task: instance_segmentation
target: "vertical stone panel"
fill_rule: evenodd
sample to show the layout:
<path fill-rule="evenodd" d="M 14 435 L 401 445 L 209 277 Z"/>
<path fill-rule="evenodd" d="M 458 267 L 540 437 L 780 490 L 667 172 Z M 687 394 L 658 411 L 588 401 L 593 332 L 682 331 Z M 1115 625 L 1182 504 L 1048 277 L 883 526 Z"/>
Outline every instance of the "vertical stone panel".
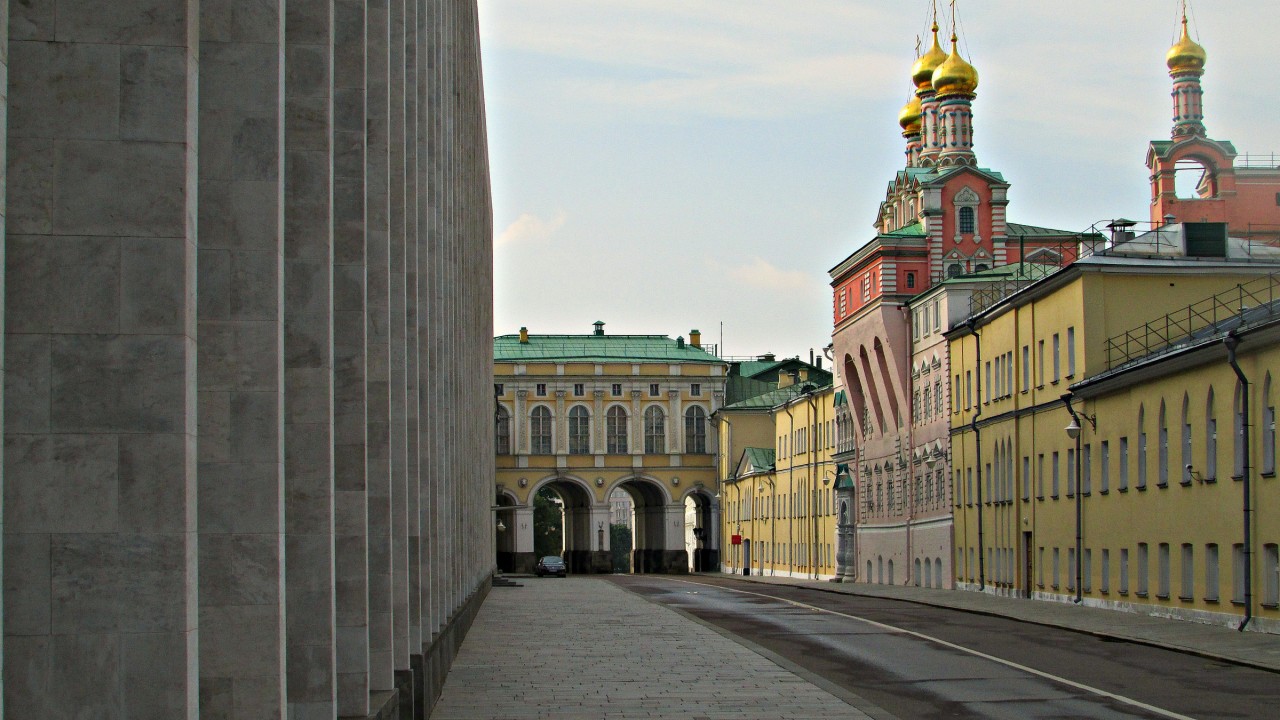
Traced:
<path fill-rule="evenodd" d="M 334 428 L 336 616 L 337 620 L 338 714 L 344 716 L 363 716 L 369 714 L 369 621 L 371 594 L 368 489 L 366 474 L 366 341 L 365 334 L 366 272 L 365 147 L 366 137 L 365 86 L 365 9 L 362 0 L 334 0 L 334 289 Z"/>
<path fill-rule="evenodd" d="M 297 720 L 334 717 L 337 713 L 336 643 L 333 433 L 334 413 L 333 362 L 333 40 L 333 0 L 289 0 L 286 5 L 285 35 L 284 322 L 284 386 L 287 662 L 287 696 L 290 715 Z"/>
<path fill-rule="evenodd" d="M 0 6 L 4 144 L 3 202 L 5 371 L 3 509 L 5 584 L 4 700 L 9 717 L 136 716 L 195 717 L 197 713 L 196 467 L 195 348 L 197 18 L 184 0 L 123 0 L 106 15 L 84 3 L 66 2 Z M 138 668 L 161 664 L 167 673 L 163 684 L 139 677 Z"/>
<path fill-rule="evenodd" d="M 281 116 L 284 90 L 279 78 L 283 21 L 278 4 L 247 4 L 229 0 L 205 0 L 201 7 L 200 120 L 199 295 L 197 315 L 200 342 L 197 379 L 199 420 L 200 704 L 202 715 L 213 717 L 282 717 L 285 709 L 283 440 L 282 257 L 283 248 Z"/>
<path fill-rule="evenodd" d="M 6 136 L 8 123 L 7 119 L 8 103 L 8 59 L 9 17 L 8 0 L 0 0 L 0 189 L 5 187 L 7 178 Z M 0 359 L 5 357 L 5 281 L 5 244 L 3 239 L 6 233 L 6 204 L 4 192 L 0 190 Z M 4 417 L 5 395 L 4 386 L 7 380 L 4 374 L 4 363 L 0 361 L 0 438 L 4 437 Z M 4 468 L 3 461 L 3 443 L 0 443 L 0 538 L 4 538 L 3 505 Z M 3 638 L 4 633 L 0 630 L 0 715 L 3 715 L 3 659 L 4 655 Z M 4 561 L 3 542 L 0 542 L 0 587 L 3 587 L 3 571 Z M 4 617 L 4 595 L 0 592 L 0 618 Z"/>
<path fill-rule="evenodd" d="M 367 129 L 366 187 L 367 217 L 367 271 L 368 283 L 366 321 L 368 368 L 366 391 L 368 407 L 368 515 L 370 554 L 370 680 L 372 689 L 386 690 L 394 687 L 394 670 L 409 670 L 407 644 L 407 561 L 404 554 L 404 495 L 392 487 L 390 461 L 390 412 L 389 165 L 389 12 L 387 0 L 373 0 L 367 4 L 366 89 Z"/>

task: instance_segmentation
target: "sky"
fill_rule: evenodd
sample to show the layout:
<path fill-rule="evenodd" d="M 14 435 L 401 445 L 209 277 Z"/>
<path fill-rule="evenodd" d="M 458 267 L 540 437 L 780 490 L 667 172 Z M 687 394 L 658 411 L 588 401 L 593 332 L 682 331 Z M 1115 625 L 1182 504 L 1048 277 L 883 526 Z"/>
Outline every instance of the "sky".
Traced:
<path fill-rule="evenodd" d="M 922 0 L 479 0 L 495 236 L 495 333 L 591 333 L 593 321 L 603 320 L 606 333 L 684 335 L 694 327 L 725 356 L 803 356 L 828 344 L 832 330 L 829 270 L 872 238 L 876 210 L 905 155 L 897 114 L 909 97 L 917 36 L 927 37 L 930 2 Z M 981 75 L 973 112 L 978 165 L 999 171 L 1010 184 L 1009 221 L 1077 231 L 1118 216 L 1146 220 L 1149 191 L 1145 155 L 1149 140 L 1170 138 L 1172 85 L 1163 60 L 1180 27 L 1176 0 L 958 1 L 960 51 Z M 1191 4 L 1191 34 L 1209 53 L 1203 82 L 1207 134 L 1234 143 L 1239 153 L 1280 154 L 1280 94 L 1275 91 L 1280 1 L 1233 0 Z"/>

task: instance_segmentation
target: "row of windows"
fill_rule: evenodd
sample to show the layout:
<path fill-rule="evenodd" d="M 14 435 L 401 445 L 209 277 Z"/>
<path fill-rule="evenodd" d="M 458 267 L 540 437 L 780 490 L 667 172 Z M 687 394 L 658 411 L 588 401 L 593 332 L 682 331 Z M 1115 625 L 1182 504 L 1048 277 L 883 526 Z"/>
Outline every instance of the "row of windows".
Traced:
<path fill-rule="evenodd" d="M 1211 542 L 1198 547 L 1190 542 L 1176 546 L 1159 542 L 1155 547 L 1155 578 L 1152 584 L 1151 545 L 1139 542 L 1131 555 L 1130 548 L 1101 548 L 1097 557 L 1099 563 L 1095 576 L 1094 548 L 1083 548 L 1079 573 L 1082 593 L 1094 593 L 1096 580 L 1098 593 L 1108 594 L 1114 591 L 1122 595 L 1132 592 L 1141 597 L 1155 596 L 1160 599 L 1174 598 L 1173 549 L 1177 549 L 1177 598 L 1188 603 L 1200 599 L 1212 603 L 1221 602 L 1222 578 L 1219 545 Z M 1037 548 L 1035 567 L 1037 587 L 1076 592 L 1076 552 L 1074 547 L 1041 547 Z M 1280 602 L 1280 546 L 1271 543 L 1263 545 L 1261 561 L 1262 605 L 1275 608 Z M 985 568 L 990 580 L 996 584 L 1011 585 L 1016 584 L 1017 559 L 1015 549 L 987 547 Z M 1231 545 L 1231 603 L 1243 603 L 1245 599 L 1245 567 L 1247 560 L 1243 544 Z M 978 571 L 974 547 L 959 547 L 957 551 L 958 576 L 975 582 Z M 1201 594 L 1196 598 L 1197 579 L 1200 579 Z"/>
<path fill-rule="evenodd" d="M 787 494 L 760 495 L 756 496 L 749 495 L 740 501 L 730 501 L 726 509 L 728 518 L 740 521 L 775 518 L 783 519 L 808 517 L 812 505 L 817 502 L 817 516 L 835 515 L 836 495 L 832 488 L 819 488 L 817 498 L 810 498 L 807 491 L 798 491 Z"/>
<path fill-rule="evenodd" d="M 550 409 L 542 404 L 530 410 L 529 419 L 530 453 L 535 454 L 552 454 L 554 422 Z M 629 452 L 629 417 L 625 408 L 615 405 L 606 412 L 604 452 L 611 454 L 624 454 Z M 576 405 L 568 411 L 568 454 L 588 454 L 592 452 L 590 412 L 584 405 Z M 644 450 L 646 454 L 661 454 L 666 452 L 666 414 L 661 406 L 653 405 L 644 410 Z M 694 405 L 685 410 L 685 453 L 706 453 L 707 416 L 703 407 Z M 510 414 L 505 407 L 499 406 L 496 412 L 496 433 L 495 440 L 497 455 L 512 454 Z"/>
<path fill-rule="evenodd" d="M 836 423 L 834 419 L 795 429 L 789 436 L 786 434 L 778 436 L 776 451 L 780 459 L 796 454 L 806 453 L 813 449 L 827 449 L 836 447 Z"/>
<path fill-rule="evenodd" d="M 1116 488 L 1119 492 L 1128 492 L 1131 479 L 1131 444 L 1129 436 L 1121 436 L 1113 443 L 1111 439 L 1096 440 L 1096 459 L 1093 443 L 1082 443 L 1078 459 L 1074 448 L 1036 455 L 1033 477 L 1030 455 L 1022 457 L 1022 500 L 1029 501 L 1034 479 L 1037 500 L 1059 499 L 1065 480 L 1065 496 L 1074 497 L 1077 465 L 1079 461 L 1081 493 L 1092 495 L 1095 470 L 1098 475 L 1100 493 L 1107 494 L 1112 490 L 1113 470 Z M 1219 440 L 1213 388 L 1210 387 L 1202 416 L 1192 411 L 1189 397 L 1184 395 L 1180 420 L 1179 483 L 1187 487 L 1195 482 L 1214 482 L 1218 479 Z M 1012 502 L 1014 485 L 1013 445 L 1011 437 L 996 442 L 993 461 L 985 464 L 985 503 Z M 1270 398 L 1270 375 L 1264 383 L 1261 434 L 1262 455 L 1258 468 L 1263 476 L 1273 476 L 1276 472 L 1276 409 Z M 1159 488 L 1168 487 L 1170 478 L 1170 441 L 1166 407 L 1161 401 L 1157 429 L 1156 483 Z M 1145 409 L 1141 405 L 1138 410 L 1136 461 L 1134 488 L 1145 491 L 1148 486 L 1148 436 L 1145 423 Z M 1237 386 L 1235 409 L 1232 419 L 1232 478 L 1242 477 L 1244 472 L 1243 415 Z M 975 503 L 973 467 L 964 469 L 963 497 L 961 491 L 961 469 L 955 469 L 956 506 Z M 1194 451 L 1197 432 L 1192 421 L 1203 418 L 1203 465 L 1197 468 Z"/>
<path fill-rule="evenodd" d="M 943 568 L 941 558 L 926 558 L 922 561 L 919 557 L 915 559 L 915 573 L 911 580 L 913 585 L 917 586 L 943 588 Z M 883 556 L 877 556 L 875 566 L 875 573 L 873 577 L 873 566 L 871 558 L 866 561 L 866 569 L 865 582 L 880 584 L 895 584 L 894 560 L 891 558 L 886 561 Z"/>
<path fill-rule="evenodd" d="M 953 412 L 959 413 L 961 409 L 969 410 L 979 402 L 987 403 L 1012 396 L 1015 391 L 1015 379 L 1017 371 L 1014 361 L 1014 353 L 1010 351 L 983 363 L 983 376 L 976 379 L 979 384 L 986 383 L 981 389 L 975 388 L 974 371 L 965 370 L 963 388 L 959 372 L 954 376 L 953 393 Z M 1062 333 L 1053 333 L 1050 339 L 1050 352 L 1046 354 L 1046 340 L 1037 341 L 1036 388 L 1042 388 L 1046 382 L 1046 364 L 1051 363 L 1051 373 L 1048 382 L 1058 384 L 1063 378 Z M 1065 335 L 1066 380 L 1076 376 L 1076 337 L 1074 327 L 1067 327 Z M 1021 349 L 1021 392 L 1028 392 L 1032 387 L 1031 345 L 1024 345 Z"/>
<path fill-rule="evenodd" d="M 940 467 L 937 471 L 915 475 L 909 497 L 903 480 L 891 476 L 885 479 L 880 469 L 876 469 L 874 482 L 868 472 L 862 504 L 863 518 L 878 516 L 893 516 L 903 513 L 909 505 L 913 511 L 935 509 L 946 504 L 945 494 L 946 486 L 944 471 Z"/>
<path fill-rule="evenodd" d="M 583 383 L 573 383 L 572 388 L 572 395 L 576 397 L 585 397 L 587 385 Z M 534 387 L 534 394 L 538 397 L 546 397 L 548 393 L 548 383 L 536 383 Z M 623 397 L 624 383 L 612 383 L 610 387 L 610 394 L 614 397 Z M 648 387 L 648 393 L 650 397 L 660 397 L 662 385 L 658 383 L 650 383 Z M 689 383 L 689 396 L 701 397 L 701 383 Z M 505 393 L 505 384 L 499 383 L 494 385 L 496 397 L 502 397 Z"/>

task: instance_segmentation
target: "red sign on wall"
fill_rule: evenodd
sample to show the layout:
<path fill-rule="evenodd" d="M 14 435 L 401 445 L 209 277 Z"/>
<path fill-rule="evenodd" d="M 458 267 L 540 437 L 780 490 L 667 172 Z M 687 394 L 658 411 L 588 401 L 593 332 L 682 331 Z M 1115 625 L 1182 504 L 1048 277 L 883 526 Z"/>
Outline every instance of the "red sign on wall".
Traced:
<path fill-rule="evenodd" d="M 742 535 L 735 534 L 731 536 L 731 545 L 742 545 Z"/>

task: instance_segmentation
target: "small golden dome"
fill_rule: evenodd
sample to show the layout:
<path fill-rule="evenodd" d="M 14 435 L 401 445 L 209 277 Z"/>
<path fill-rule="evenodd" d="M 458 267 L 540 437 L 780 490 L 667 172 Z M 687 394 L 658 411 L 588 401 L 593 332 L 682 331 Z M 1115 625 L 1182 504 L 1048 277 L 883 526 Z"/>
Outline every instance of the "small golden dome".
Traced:
<path fill-rule="evenodd" d="M 1206 61 L 1206 53 L 1203 47 L 1191 40 L 1189 36 L 1187 19 L 1185 14 L 1182 19 L 1182 33 L 1179 41 L 1172 46 L 1166 55 L 1166 63 L 1171 75 L 1189 72 L 1202 72 Z"/>
<path fill-rule="evenodd" d="M 957 37 L 952 34 L 952 50 L 944 62 L 934 71 L 931 82 L 939 97 L 962 94 L 973 94 L 978 84 L 978 74 L 975 68 L 960 57 L 957 48 Z"/>
<path fill-rule="evenodd" d="M 934 71 L 948 58 L 940 46 L 938 40 L 938 27 L 935 21 L 932 30 L 932 47 L 916 61 L 912 68 L 912 79 L 918 89 L 927 89 L 930 85 Z"/>
<path fill-rule="evenodd" d="M 912 134 L 919 131 L 922 114 L 921 102 L 917 96 L 913 95 L 907 103 L 901 110 L 898 117 L 898 122 L 905 132 Z"/>

